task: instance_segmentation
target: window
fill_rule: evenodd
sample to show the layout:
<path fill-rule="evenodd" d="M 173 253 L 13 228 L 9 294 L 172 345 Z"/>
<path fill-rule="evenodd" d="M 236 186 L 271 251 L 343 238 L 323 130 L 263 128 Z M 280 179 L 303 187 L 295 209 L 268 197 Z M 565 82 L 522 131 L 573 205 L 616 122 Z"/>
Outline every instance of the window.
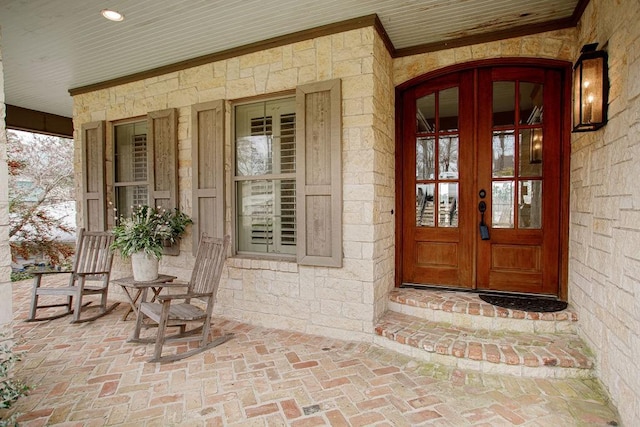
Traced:
<path fill-rule="evenodd" d="M 236 196 L 237 234 L 237 248 L 239 252 L 286 254 L 295 255 L 297 235 L 296 224 L 296 127 L 295 98 L 288 98 L 235 106 L 235 171 L 234 180 Z"/>
<path fill-rule="evenodd" d="M 115 172 L 114 179 L 115 199 L 118 216 L 129 216 L 133 206 L 144 205 L 148 204 L 149 189 L 147 160 L 148 156 L 147 143 L 147 120 L 137 122 L 114 125 L 114 156 Z"/>

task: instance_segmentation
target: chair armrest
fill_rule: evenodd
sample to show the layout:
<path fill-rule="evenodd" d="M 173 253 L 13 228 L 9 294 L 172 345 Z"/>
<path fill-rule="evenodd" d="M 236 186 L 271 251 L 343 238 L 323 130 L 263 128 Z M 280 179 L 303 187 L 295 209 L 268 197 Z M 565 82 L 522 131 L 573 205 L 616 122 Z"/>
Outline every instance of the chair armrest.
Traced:
<path fill-rule="evenodd" d="M 49 271 L 26 271 L 30 274 L 34 276 L 41 276 L 47 274 L 69 274 L 74 272 L 72 271 L 60 271 L 53 270 Z"/>
<path fill-rule="evenodd" d="M 95 272 L 79 272 L 73 273 L 74 275 L 79 276 L 102 275 L 100 274 L 110 274 L 110 271 L 97 271 Z"/>
<path fill-rule="evenodd" d="M 176 294 L 162 295 L 158 295 L 157 300 L 161 302 L 163 302 L 166 300 L 182 299 L 195 298 L 207 297 L 211 295 L 211 293 L 189 293 L 187 294 Z"/>

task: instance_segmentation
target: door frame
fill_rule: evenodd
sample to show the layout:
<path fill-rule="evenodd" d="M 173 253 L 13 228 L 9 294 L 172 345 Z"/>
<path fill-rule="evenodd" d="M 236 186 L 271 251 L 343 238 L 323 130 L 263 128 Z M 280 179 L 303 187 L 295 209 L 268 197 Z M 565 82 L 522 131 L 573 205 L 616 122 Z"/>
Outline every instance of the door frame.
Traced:
<path fill-rule="evenodd" d="M 511 57 L 513 58 L 498 58 L 474 61 L 449 66 L 423 74 L 396 86 L 395 91 L 395 122 L 396 126 L 395 165 L 396 198 L 395 203 L 395 287 L 402 285 L 403 269 L 401 260 L 403 259 L 403 201 L 402 197 L 404 185 L 403 176 L 403 147 L 407 144 L 403 139 L 403 114 L 404 94 L 411 89 L 435 78 L 454 73 L 481 68 L 507 66 L 533 67 L 558 70 L 562 76 L 561 116 L 560 149 L 560 240 L 558 297 L 563 300 L 568 300 L 568 254 L 569 232 L 571 134 L 571 90 L 572 66 L 571 62 L 549 59 Z M 474 241 L 473 256 L 477 257 L 477 243 Z"/>

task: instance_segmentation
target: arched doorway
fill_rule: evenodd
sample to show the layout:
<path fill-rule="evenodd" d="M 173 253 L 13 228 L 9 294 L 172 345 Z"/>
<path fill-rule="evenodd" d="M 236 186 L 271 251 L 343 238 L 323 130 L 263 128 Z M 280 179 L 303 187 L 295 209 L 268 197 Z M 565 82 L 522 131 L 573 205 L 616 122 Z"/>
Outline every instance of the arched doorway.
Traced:
<path fill-rule="evenodd" d="M 398 88 L 397 177 L 398 214 L 397 237 L 397 283 L 443 286 L 476 290 L 502 291 L 566 296 L 566 242 L 568 232 L 569 92 L 570 64 L 541 60 L 511 60 L 479 62 L 440 71 L 411 81 Z"/>

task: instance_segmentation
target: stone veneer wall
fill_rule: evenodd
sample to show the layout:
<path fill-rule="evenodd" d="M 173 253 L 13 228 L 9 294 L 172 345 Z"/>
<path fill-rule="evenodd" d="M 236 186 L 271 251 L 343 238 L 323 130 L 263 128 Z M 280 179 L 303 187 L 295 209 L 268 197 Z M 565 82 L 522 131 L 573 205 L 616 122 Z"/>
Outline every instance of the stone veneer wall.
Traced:
<path fill-rule="evenodd" d="M 11 263 L 11 258 L 9 244 L 9 223 L 8 182 L 7 151 L 7 144 L 5 119 L 6 107 L 5 109 L 4 86 L 1 49 L 0 52 L 0 333 L 6 333 L 9 323 L 13 320 L 12 299 L 12 287 L 10 279 Z M 0 35 L 0 48 L 2 39 Z"/>
<path fill-rule="evenodd" d="M 578 310 L 580 331 L 597 355 L 597 366 L 600 379 L 605 385 L 618 409 L 624 425 L 637 425 L 640 421 L 640 306 L 640 187 L 637 182 L 640 168 L 640 5 L 637 0 L 591 0 L 579 23 L 577 47 L 596 42 L 608 52 L 610 88 L 609 97 L 608 124 L 597 132 L 573 134 L 571 165 L 571 212 L 570 235 L 569 292 L 571 302 Z"/>
<path fill-rule="evenodd" d="M 275 48 L 74 97 L 74 126 L 76 130 L 76 171 L 80 170 L 78 131 L 82 123 L 99 120 L 111 121 L 145 115 L 149 111 L 170 108 L 178 108 L 180 208 L 191 214 L 191 104 L 221 99 L 233 100 L 294 89 L 299 84 L 342 78 L 343 174 L 343 268 L 300 267 L 294 262 L 233 257 L 228 260 L 216 307 L 217 314 L 255 324 L 351 339 L 371 340 L 374 320 L 387 305 L 381 295 L 393 285 L 393 265 L 392 236 L 394 219 L 390 214 L 393 204 L 393 88 L 391 80 L 391 60 L 374 28 L 364 28 Z M 164 257 L 161 263 L 161 273 L 170 271 L 183 279 L 188 278 L 193 262 L 190 252 L 190 235 L 181 242 L 183 253 L 178 257 Z M 231 233 L 230 223 L 231 177 L 230 144 L 228 139 L 225 156 L 226 206 L 225 231 Z M 128 265 L 118 260 L 114 267 L 116 277 L 128 274 Z M 107 143 L 107 162 L 112 162 L 112 145 Z M 108 163 L 108 182 L 112 182 L 111 167 Z M 106 140 L 112 139 L 108 128 Z M 230 108 L 226 120 L 230 123 Z"/>

